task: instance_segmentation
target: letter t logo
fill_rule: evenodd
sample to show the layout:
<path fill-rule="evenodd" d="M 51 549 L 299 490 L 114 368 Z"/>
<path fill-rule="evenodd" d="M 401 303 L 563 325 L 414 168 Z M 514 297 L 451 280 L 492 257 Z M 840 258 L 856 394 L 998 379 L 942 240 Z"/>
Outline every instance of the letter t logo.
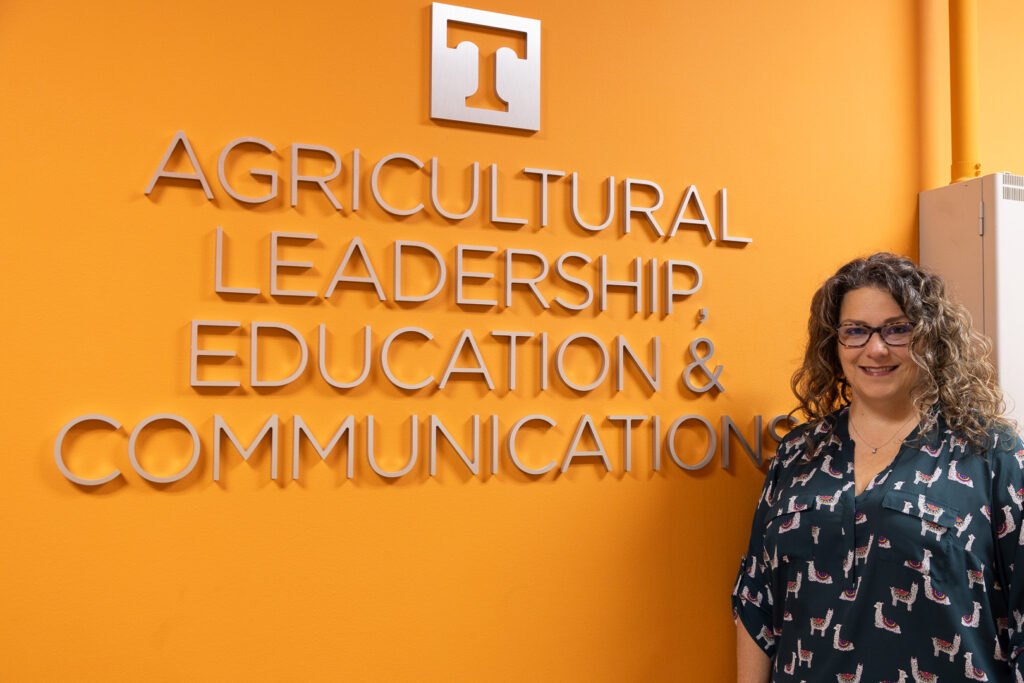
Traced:
<path fill-rule="evenodd" d="M 539 131 L 540 115 L 540 21 L 435 2 L 432 6 L 431 88 L 431 118 Z M 525 36 L 524 54 L 519 55 L 511 47 L 499 47 L 494 54 L 495 72 L 493 82 L 497 97 L 508 106 L 504 111 L 467 106 L 466 102 L 488 79 L 481 79 L 479 71 L 485 57 L 474 42 L 464 41 L 453 47 L 449 47 L 448 34 L 451 22 L 520 33 Z"/>

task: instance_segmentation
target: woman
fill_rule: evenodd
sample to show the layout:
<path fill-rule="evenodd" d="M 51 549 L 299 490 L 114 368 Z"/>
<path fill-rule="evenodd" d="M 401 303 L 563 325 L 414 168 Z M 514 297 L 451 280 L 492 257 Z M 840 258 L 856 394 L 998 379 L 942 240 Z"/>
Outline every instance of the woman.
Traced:
<path fill-rule="evenodd" d="M 966 310 L 948 300 L 942 280 L 904 258 L 889 254 L 877 254 L 845 265 L 813 296 L 806 355 L 791 384 L 808 421 L 785 436 L 772 462 L 755 512 L 750 542 L 733 591 L 739 681 L 1024 681 L 1024 583 L 1024 450 L 1009 421 L 1002 417 L 1003 402 L 988 355 L 989 343 L 972 329 Z"/>

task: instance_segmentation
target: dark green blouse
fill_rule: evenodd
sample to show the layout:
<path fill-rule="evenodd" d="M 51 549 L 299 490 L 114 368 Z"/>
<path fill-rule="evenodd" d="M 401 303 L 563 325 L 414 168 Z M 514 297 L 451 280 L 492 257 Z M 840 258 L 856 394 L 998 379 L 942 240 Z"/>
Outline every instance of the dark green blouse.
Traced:
<path fill-rule="evenodd" d="M 1024 522 L 1024 453 L 1020 439 L 994 435 L 994 446 L 982 455 L 967 453 L 965 441 L 947 429 L 943 421 L 923 436 L 911 433 L 888 468 L 879 473 L 860 495 L 854 496 L 853 451 L 845 409 L 832 416 L 835 427 L 830 438 L 817 438 L 814 453 L 799 427 L 784 438 L 770 466 L 754 517 L 748 551 L 742 562 L 733 593 L 733 614 L 772 659 L 774 681 L 1009 681 L 1024 682 Z"/>

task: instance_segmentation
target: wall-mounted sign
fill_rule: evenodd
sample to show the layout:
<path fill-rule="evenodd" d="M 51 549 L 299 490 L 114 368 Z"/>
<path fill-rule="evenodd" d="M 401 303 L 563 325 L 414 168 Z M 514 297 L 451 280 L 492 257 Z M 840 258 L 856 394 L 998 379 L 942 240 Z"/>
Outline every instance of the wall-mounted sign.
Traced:
<path fill-rule="evenodd" d="M 211 224 L 206 248 L 213 253 L 207 291 L 235 311 L 220 319 L 194 315 L 182 340 L 189 361 L 180 379 L 198 394 L 221 399 L 227 390 L 238 396 L 328 386 L 342 397 L 363 387 L 387 400 L 453 392 L 452 384 L 476 384 L 476 400 L 458 417 L 409 412 L 408 460 L 398 469 L 381 466 L 377 416 L 359 409 L 332 421 L 333 433 L 325 443 L 298 412 L 286 428 L 276 408 L 247 446 L 218 411 L 212 417 L 212 479 L 220 481 L 221 447 L 229 442 L 246 461 L 262 441 L 269 442 L 271 480 L 278 477 L 278 462 L 290 452 L 293 479 L 300 479 L 300 452 L 307 443 L 323 460 L 332 452 L 345 453 L 347 478 L 354 478 L 357 460 L 385 479 L 405 476 L 423 458 L 434 476 L 439 444 L 447 444 L 472 475 L 499 473 L 503 456 L 520 472 L 536 476 L 588 459 L 614 470 L 604 442 L 621 444 L 622 471 L 633 467 L 632 434 L 648 431 L 650 469 L 661 470 L 662 446 L 679 469 L 698 470 L 708 465 L 721 442 L 721 467 L 730 466 L 730 440 L 735 440 L 755 464 L 761 465 L 763 416 L 754 416 L 751 439 L 743 435 L 730 415 L 721 415 L 719 430 L 707 417 L 692 413 L 663 417 L 645 409 L 612 407 L 608 401 L 632 383 L 649 399 L 671 391 L 686 399 L 726 391 L 713 341 L 702 330 L 685 339 L 638 332 L 628 323 L 608 335 L 582 329 L 616 299 L 637 324 L 649 316 L 697 312 L 698 325 L 708 320 L 708 308 L 693 306 L 706 278 L 698 263 L 647 252 L 654 244 L 694 230 L 710 244 L 748 245 L 753 239 L 728 234 L 727 188 L 719 188 L 710 214 L 695 184 L 680 187 L 669 205 L 661 184 L 650 179 L 606 175 L 604 208 L 603 222 L 584 221 L 581 209 L 581 179 L 569 162 L 558 168 L 519 163 L 500 175 L 497 162 L 440 162 L 442 157 L 409 151 L 370 156 L 355 147 L 340 155 L 331 144 L 290 143 L 283 154 L 274 143 L 257 136 L 234 137 L 221 148 L 215 168 L 204 169 L 184 129 L 171 139 L 143 191 L 158 208 L 162 191 L 203 196 L 214 202 L 223 193 L 242 206 L 283 212 L 312 226 L 311 214 L 297 211 L 300 202 L 330 203 L 339 217 L 374 214 L 397 228 L 416 213 L 453 234 L 452 239 L 428 242 L 416 233 L 383 238 L 373 233 L 346 233 L 329 263 L 323 260 L 331 234 L 268 225 L 262 236 Z M 540 21 L 436 3 L 432 13 L 431 114 L 434 118 L 532 130 L 540 129 Z M 133 426 L 126 447 L 132 470 L 151 483 L 166 484 L 188 477 L 204 454 L 195 419 L 158 410 Z M 556 429 L 560 420 L 536 411 L 522 416 L 488 411 L 480 400 L 489 396 L 538 399 L 556 391 L 605 397 L 574 418 L 574 436 L 546 449 L 543 464 L 523 462 L 516 443 L 520 430 Z M 82 487 L 100 486 L 122 476 L 120 468 L 85 477 L 66 464 L 65 439 L 72 429 L 124 429 L 120 420 L 97 411 L 73 417 L 59 430 L 52 453 L 61 474 Z M 171 474 L 150 472 L 137 455 L 147 432 L 169 428 L 187 430 L 192 445 Z M 310 302 L 306 310 L 369 289 L 366 309 L 346 307 L 348 316 L 386 308 L 414 319 L 359 322 L 325 314 L 314 322 L 293 319 L 294 302 Z M 228 232 L 236 243 L 267 244 L 262 279 L 229 277 Z M 270 372 L 260 362 L 268 336 L 292 348 L 297 364 Z M 704 432 L 696 463 L 675 450 L 679 431 Z M 542 249 L 529 225 L 578 243 L 566 250 Z M 464 198 L 441 201 L 440 177 L 464 177 Z M 358 363 L 336 361 L 344 338 L 362 339 Z M 476 91 L 492 87 L 504 108 L 471 107 Z M 427 312 L 440 301 L 460 316 L 454 328 Z M 597 253 L 594 238 L 606 231 L 620 234 L 611 253 Z M 518 212 L 498 209 L 512 182 L 520 188 Z M 510 309 L 534 312 L 510 329 L 511 319 L 494 317 Z M 574 316 L 581 322 L 570 332 L 546 324 Z M 777 441 L 779 423 L 790 419 L 779 414 L 768 422 L 767 437 Z M 257 165 L 243 167 L 255 184 L 239 182 L 238 157 Z M 463 221 L 485 230 L 464 243 Z M 523 210 L 523 190 L 533 195 L 535 218 Z M 494 61 L 494 79 L 480 78 L 483 60 Z M 245 320 L 239 313 L 261 309 L 263 319 Z M 568 356 L 595 361 L 573 370 Z M 469 324 L 482 316 L 494 320 L 494 328 Z M 320 173 L 310 173 L 309 161 L 320 161 Z M 394 435 L 395 422 L 379 427 Z M 369 228 L 365 219 L 349 225 Z"/>
<path fill-rule="evenodd" d="M 431 118 L 538 131 L 540 126 L 540 21 L 532 19 L 433 2 L 432 11 L 431 74 Z M 466 99 L 476 93 L 484 81 L 481 77 L 482 66 L 491 55 L 484 54 L 476 43 L 465 40 L 450 46 L 449 34 L 452 24 L 463 24 L 500 33 L 517 33 L 525 36 L 524 55 L 509 46 L 498 47 L 494 53 L 494 88 L 498 97 L 508 108 L 504 111 L 468 106 Z"/>

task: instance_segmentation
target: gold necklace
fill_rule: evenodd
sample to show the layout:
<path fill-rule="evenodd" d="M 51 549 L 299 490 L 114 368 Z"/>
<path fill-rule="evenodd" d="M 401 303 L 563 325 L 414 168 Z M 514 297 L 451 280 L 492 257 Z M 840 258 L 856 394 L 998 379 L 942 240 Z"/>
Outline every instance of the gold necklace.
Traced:
<path fill-rule="evenodd" d="M 878 446 L 872 446 L 857 428 L 853 421 L 851 412 L 849 420 L 849 424 L 854 433 L 872 450 L 872 454 L 877 454 L 878 450 L 892 442 L 899 433 L 916 417 L 913 415 L 900 425 L 894 433 L 888 439 Z"/>

